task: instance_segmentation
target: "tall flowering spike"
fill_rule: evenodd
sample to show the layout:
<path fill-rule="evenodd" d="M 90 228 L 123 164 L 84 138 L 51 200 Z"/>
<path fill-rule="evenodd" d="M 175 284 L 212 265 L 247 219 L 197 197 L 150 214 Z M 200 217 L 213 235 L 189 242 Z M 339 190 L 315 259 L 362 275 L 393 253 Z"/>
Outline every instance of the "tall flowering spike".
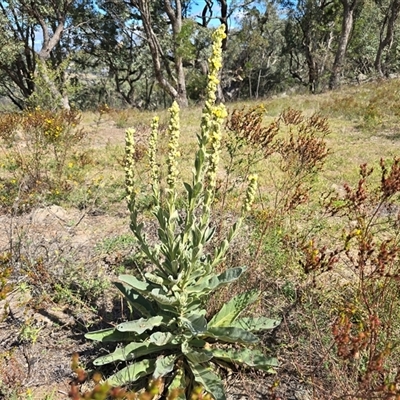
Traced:
<path fill-rule="evenodd" d="M 249 212 L 254 201 L 256 192 L 257 190 L 257 175 L 250 175 L 248 179 L 249 180 L 249 184 L 246 193 L 246 197 L 242 207 L 242 214 Z"/>
<path fill-rule="evenodd" d="M 172 191 L 175 187 L 176 180 L 179 174 L 178 166 L 178 162 L 177 160 L 180 155 L 178 148 L 178 142 L 180 133 L 179 108 L 178 104 L 174 100 L 174 102 L 169 110 L 170 116 L 168 131 L 169 136 L 167 165 L 168 169 L 167 183 L 170 190 Z"/>
<path fill-rule="evenodd" d="M 201 137 L 206 144 L 207 142 L 213 126 L 213 108 L 215 107 L 216 95 L 219 82 L 218 75 L 222 65 L 222 40 L 226 37 L 225 30 L 225 26 L 221 25 L 218 29 L 215 30 L 212 36 L 213 41 L 212 52 L 211 56 L 208 61 L 209 65 L 208 83 L 206 90 L 206 98 L 201 124 Z M 220 106 L 222 112 L 223 105 Z"/>
<path fill-rule="evenodd" d="M 156 157 L 158 137 L 158 127 L 159 117 L 155 116 L 153 119 L 151 126 L 151 132 L 149 142 L 149 149 L 148 151 L 149 163 L 151 171 L 151 176 L 153 189 L 156 189 L 158 186 L 158 167 L 156 163 Z"/>
<path fill-rule="evenodd" d="M 133 204 L 135 199 L 134 182 L 134 167 L 135 161 L 134 157 L 135 153 L 135 145 L 134 138 L 135 130 L 131 128 L 126 130 L 125 139 L 125 183 L 127 196 L 127 200 L 129 205 Z"/>
<path fill-rule="evenodd" d="M 221 147 L 221 142 L 222 138 L 221 127 L 225 117 L 227 115 L 225 107 L 222 105 L 212 107 L 212 115 L 213 119 L 211 127 L 210 132 L 208 147 L 208 167 L 206 179 L 208 185 L 208 189 L 210 192 L 214 190 L 216 185 L 217 169 L 218 164 L 220 159 Z"/>
<path fill-rule="evenodd" d="M 218 75 L 220 70 L 222 66 L 222 42 L 224 38 L 226 38 L 225 30 L 225 26 L 221 25 L 220 27 L 215 30 L 212 36 L 213 41 L 212 52 L 211 56 L 208 61 L 209 63 L 209 70 L 207 90 L 207 100 L 205 104 L 206 108 L 211 107 L 214 105 L 216 98 L 216 93 L 219 82 Z"/>
<path fill-rule="evenodd" d="M 212 201 L 216 184 L 217 168 L 220 157 L 220 151 L 222 135 L 221 134 L 221 127 L 227 115 L 226 109 L 223 104 L 215 106 L 217 88 L 219 83 L 218 75 L 222 65 L 222 40 L 226 37 L 224 25 L 221 25 L 213 34 L 213 41 L 212 54 L 209 60 L 209 72 L 207 90 L 207 99 L 204 108 L 201 127 L 203 143 L 207 148 L 207 160 L 208 162 L 206 175 L 207 191 L 205 206 L 207 209 Z"/>

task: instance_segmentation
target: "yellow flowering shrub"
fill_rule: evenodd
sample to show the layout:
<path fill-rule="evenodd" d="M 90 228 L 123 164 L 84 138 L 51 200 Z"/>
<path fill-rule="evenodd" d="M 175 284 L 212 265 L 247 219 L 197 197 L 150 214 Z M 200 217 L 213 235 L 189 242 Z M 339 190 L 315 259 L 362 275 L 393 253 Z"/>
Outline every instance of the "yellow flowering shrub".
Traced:
<path fill-rule="evenodd" d="M 34 203 L 36 194 L 41 196 L 46 195 L 58 197 L 71 187 L 67 182 L 72 164 L 71 156 L 73 155 L 75 146 L 83 140 L 85 133 L 79 126 L 81 117 L 77 111 L 62 111 L 54 112 L 37 107 L 20 113 L 8 113 L 0 115 L 0 147 L 2 151 L 3 169 L 1 180 L 4 196 L 0 195 L 3 205 L 7 207 L 14 203 L 14 199 L 18 197 L 20 203 L 26 205 Z"/>

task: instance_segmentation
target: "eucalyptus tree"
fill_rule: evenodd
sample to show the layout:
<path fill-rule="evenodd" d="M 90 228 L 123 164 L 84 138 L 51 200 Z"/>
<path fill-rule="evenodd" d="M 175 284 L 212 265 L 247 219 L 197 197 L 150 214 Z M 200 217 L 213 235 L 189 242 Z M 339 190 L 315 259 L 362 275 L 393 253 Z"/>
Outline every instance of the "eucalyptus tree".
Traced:
<path fill-rule="evenodd" d="M 63 46 L 63 40 L 73 36 L 74 16 L 90 4 L 90 0 L 37 0 L 33 1 L 19 0 L 0 1 L 1 27 L 3 38 L 9 39 L 9 45 L 0 49 L 0 70 L 4 79 L 0 82 L 5 93 L 15 105 L 22 109 L 26 106 L 28 100 L 35 92 L 39 85 L 43 92 L 47 90 L 52 100 L 53 105 L 58 104 L 65 108 L 69 108 L 68 98 L 63 87 L 63 71 L 66 67 L 65 63 L 68 52 L 67 48 Z M 48 67 L 59 68 L 59 73 L 55 74 Z M 4 54 L 11 49 L 12 57 L 5 57 Z"/>
<path fill-rule="evenodd" d="M 81 33 L 79 47 L 80 51 L 74 61 L 79 67 L 78 79 L 83 83 L 85 79 L 85 71 L 93 73 L 99 78 L 98 83 L 105 79 L 107 85 L 111 87 L 111 92 L 121 98 L 124 105 L 139 107 L 148 105 L 150 98 L 154 80 L 150 56 L 146 44 L 140 37 L 136 28 L 137 23 L 140 17 L 132 9 L 122 2 L 99 1 L 96 9 L 91 10 L 91 16 L 86 18 L 87 22 L 79 27 Z M 98 102 L 108 102 L 110 99 L 98 98 Z M 141 86 L 145 86 L 143 91 Z"/>
<path fill-rule="evenodd" d="M 281 4 L 287 15 L 284 32 L 285 42 L 283 54 L 287 56 L 289 60 L 289 73 L 295 80 L 303 85 L 308 87 L 310 92 L 314 93 L 319 90 L 321 83 L 321 79 L 325 74 L 331 63 L 332 46 L 337 27 L 337 22 L 338 2 L 334 0 L 300 0 L 295 2 L 289 1 L 285 1 Z"/>
<path fill-rule="evenodd" d="M 343 70 L 342 75 L 347 81 L 356 79 L 359 83 L 371 76 L 374 72 L 374 62 L 377 49 L 379 45 L 379 32 L 382 19 L 378 9 L 374 0 L 365 0 L 362 8 L 357 16 L 352 32 L 348 48 L 346 54 L 346 59 Z"/>
<path fill-rule="evenodd" d="M 347 50 L 355 22 L 356 14 L 358 10 L 358 14 L 363 5 L 364 0 L 340 0 L 341 8 L 341 30 L 336 50 L 334 62 L 333 64 L 329 81 L 329 88 L 334 89 L 338 87 L 345 60 Z"/>
<path fill-rule="evenodd" d="M 384 75 L 388 66 L 382 63 L 382 58 L 386 49 L 388 55 L 394 43 L 396 23 L 398 19 L 400 11 L 400 0 L 391 0 L 387 1 L 383 0 L 376 0 L 376 3 L 380 10 L 383 15 L 382 22 L 380 27 L 379 38 L 379 46 L 378 46 L 375 59 L 374 64 L 376 71 L 379 75 Z"/>
<path fill-rule="evenodd" d="M 177 0 L 173 2 L 169 0 L 130 0 L 129 5 L 139 13 L 141 23 L 137 28 L 138 30 L 142 29 L 143 33 L 151 54 L 155 76 L 161 87 L 182 107 L 188 107 L 184 66 L 184 56 L 182 52 L 181 34 L 184 21 L 183 14 L 184 6 L 188 3 L 185 1 Z M 166 49 L 165 45 L 165 40 L 169 35 L 169 27 L 171 30 L 171 40 Z M 159 14 L 162 9 L 162 15 Z"/>
<path fill-rule="evenodd" d="M 235 18 L 234 27 L 231 28 L 229 40 L 225 56 L 225 71 L 223 75 L 224 90 L 227 98 L 234 99 L 239 97 L 258 98 L 275 89 L 283 80 L 282 72 L 281 55 L 283 43 L 283 20 L 279 17 L 277 9 L 273 3 L 268 1 L 259 1 L 245 4 L 233 14 L 231 18 Z"/>

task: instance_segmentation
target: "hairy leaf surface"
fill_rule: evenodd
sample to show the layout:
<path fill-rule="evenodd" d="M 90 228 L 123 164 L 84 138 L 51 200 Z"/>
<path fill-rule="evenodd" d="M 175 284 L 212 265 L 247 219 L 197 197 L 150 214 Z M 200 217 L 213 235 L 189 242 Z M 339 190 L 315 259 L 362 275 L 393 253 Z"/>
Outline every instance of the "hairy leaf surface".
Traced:
<path fill-rule="evenodd" d="M 224 327 L 231 326 L 232 322 L 244 311 L 247 306 L 255 302 L 259 297 L 259 291 L 254 290 L 237 295 L 221 308 L 221 309 L 209 322 L 209 327 Z"/>

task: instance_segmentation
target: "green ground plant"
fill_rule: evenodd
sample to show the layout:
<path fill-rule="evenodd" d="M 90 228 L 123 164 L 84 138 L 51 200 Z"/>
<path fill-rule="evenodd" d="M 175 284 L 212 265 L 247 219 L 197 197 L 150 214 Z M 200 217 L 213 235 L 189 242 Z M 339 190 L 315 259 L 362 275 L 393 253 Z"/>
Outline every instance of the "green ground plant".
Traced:
<path fill-rule="evenodd" d="M 214 230 L 211 224 L 211 216 L 217 179 L 217 170 L 221 148 L 221 126 L 226 114 L 224 105 L 215 105 L 218 73 L 221 66 L 221 43 L 225 35 L 222 27 L 215 31 L 206 101 L 203 113 L 191 184 L 184 182 L 185 195 L 181 199 L 177 185 L 179 176 L 178 163 L 179 156 L 178 141 L 180 132 L 179 109 L 175 102 L 170 109 L 169 137 L 166 182 L 160 182 L 160 169 L 156 161 L 158 125 L 158 118 L 153 119 L 149 148 L 149 157 L 153 203 L 153 215 L 156 219 L 158 239 L 155 243 L 146 237 L 137 206 L 138 198 L 134 173 L 135 157 L 134 130 L 128 130 L 126 134 L 126 188 L 131 220 L 131 229 L 147 259 L 148 267 L 143 269 L 140 278 L 130 275 L 121 275 L 115 284 L 130 305 L 134 319 L 120 324 L 113 328 L 86 334 L 86 338 L 97 341 L 124 343 L 112 353 L 97 358 L 93 363 L 97 366 L 125 360 L 129 364 L 107 379 L 108 385 L 118 386 L 137 381 L 146 376 L 165 379 L 165 393 L 170 395 L 180 388 L 185 388 L 177 399 L 187 399 L 196 385 L 201 385 L 203 389 L 217 400 L 224 400 L 226 396 L 222 382 L 212 365 L 224 365 L 235 364 L 268 371 L 277 364 L 277 359 L 266 357 L 261 350 L 252 348 L 260 341 L 254 333 L 263 330 L 271 329 L 279 325 L 279 321 L 263 317 L 255 318 L 238 318 L 247 306 L 257 301 L 260 294 L 257 290 L 241 293 L 230 300 L 210 319 L 206 320 L 206 302 L 213 291 L 239 279 L 246 267 L 236 267 L 217 273 L 215 268 L 224 260 L 231 242 L 236 235 L 246 214 L 250 209 L 256 193 L 257 177 L 251 174 L 240 216 L 228 231 L 225 239 L 217 243 L 213 242 Z M 227 344 L 235 344 L 235 350 Z"/>

